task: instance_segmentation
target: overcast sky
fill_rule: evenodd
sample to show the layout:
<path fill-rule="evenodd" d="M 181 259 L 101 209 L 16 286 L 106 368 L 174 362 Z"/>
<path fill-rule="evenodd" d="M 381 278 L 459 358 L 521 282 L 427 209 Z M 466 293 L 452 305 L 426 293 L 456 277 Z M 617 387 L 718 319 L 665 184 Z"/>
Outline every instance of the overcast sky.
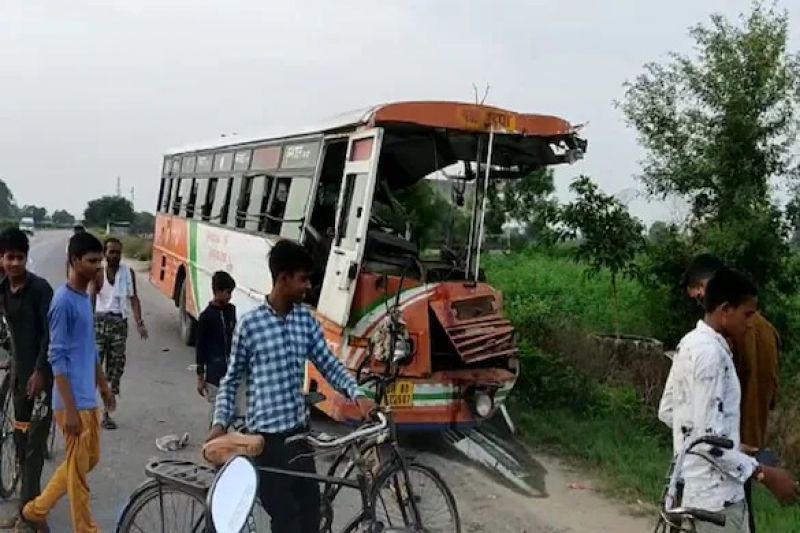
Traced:
<path fill-rule="evenodd" d="M 590 144 L 585 161 L 558 170 L 558 188 L 563 197 L 570 179 L 579 173 L 591 174 L 605 190 L 630 199 L 633 212 L 645 220 L 669 219 L 675 206 L 652 205 L 624 190 L 639 187 L 634 179 L 642 153 L 612 102 L 622 95 L 622 82 L 636 75 L 646 61 L 663 59 L 669 50 L 688 50 L 687 28 L 715 11 L 733 16 L 749 6 L 749 1 L 717 0 L 659 2 L 636 0 L 508 1 L 426 0 L 336 1 L 194 0 L 3 0 L 0 4 L 0 172 L 21 204 L 33 203 L 81 214 L 88 199 L 115 192 L 117 175 L 127 196 L 134 186 L 136 209 L 154 210 L 162 155 L 165 149 L 234 132 L 242 133 L 310 123 L 340 112 L 384 101 L 416 99 L 473 100 L 472 83 L 492 85 L 487 103 L 518 111 L 557 114 L 575 123 L 590 122 L 584 133 Z M 792 48 L 800 44 L 800 2 L 781 2 L 792 10 Z"/>

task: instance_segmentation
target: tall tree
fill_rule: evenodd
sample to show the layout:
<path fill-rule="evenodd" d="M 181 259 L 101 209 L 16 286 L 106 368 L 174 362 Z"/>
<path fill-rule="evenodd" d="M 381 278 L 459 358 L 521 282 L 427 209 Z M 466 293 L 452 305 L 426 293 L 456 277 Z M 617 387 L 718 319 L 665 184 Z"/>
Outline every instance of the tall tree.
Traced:
<path fill-rule="evenodd" d="M 129 200 L 125 198 L 117 196 L 105 196 L 89 202 L 84 213 L 84 223 L 88 226 L 103 227 L 109 222 L 133 222 L 135 214 L 133 206 Z"/>
<path fill-rule="evenodd" d="M 151 213 L 142 211 L 135 214 L 131 228 L 134 233 L 142 235 L 150 234 L 154 233 L 155 225 L 155 216 Z"/>
<path fill-rule="evenodd" d="M 800 56 L 787 50 L 788 15 L 757 3 L 752 11 L 735 24 L 720 15 L 712 15 L 710 25 L 698 25 L 689 30 L 695 44 L 695 55 L 670 54 L 671 60 L 664 64 L 650 63 L 634 81 L 627 83 L 622 109 L 629 123 L 638 130 L 640 141 L 647 151 L 641 178 L 650 193 L 659 196 L 675 193 L 691 199 L 694 217 L 722 219 L 742 216 L 769 203 L 770 179 L 777 177 L 796 177 L 799 169 L 790 149 L 796 139 L 798 125 L 796 106 L 800 76 Z"/>
<path fill-rule="evenodd" d="M 672 53 L 668 62 L 647 64 L 642 74 L 627 84 L 622 109 L 629 123 L 638 130 L 640 142 L 646 150 L 641 179 L 651 194 L 661 198 L 673 194 L 684 198 L 691 204 L 692 216 L 691 224 L 696 245 L 724 255 L 727 260 L 751 273 L 762 284 L 780 275 L 785 229 L 780 223 L 780 214 L 771 197 L 771 189 L 779 178 L 798 178 L 800 171 L 792 150 L 798 131 L 797 98 L 800 87 L 800 55 L 788 51 L 788 14 L 756 1 L 752 10 L 735 23 L 719 15 L 712 16 L 709 24 L 702 24 L 689 29 L 696 47 L 692 55 Z"/>

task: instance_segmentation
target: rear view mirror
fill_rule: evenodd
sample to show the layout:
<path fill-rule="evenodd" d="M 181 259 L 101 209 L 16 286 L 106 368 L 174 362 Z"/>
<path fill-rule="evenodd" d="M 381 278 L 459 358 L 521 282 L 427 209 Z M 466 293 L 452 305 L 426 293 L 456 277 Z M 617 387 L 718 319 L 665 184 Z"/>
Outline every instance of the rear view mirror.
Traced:
<path fill-rule="evenodd" d="M 216 476 L 208 495 L 207 505 L 214 528 L 215 533 L 239 533 L 245 525 L 252 511 L 258 492 L 258 473 L 252 462 L 244 456 L 238 455 L 230 459 L 220 470 Z"/>

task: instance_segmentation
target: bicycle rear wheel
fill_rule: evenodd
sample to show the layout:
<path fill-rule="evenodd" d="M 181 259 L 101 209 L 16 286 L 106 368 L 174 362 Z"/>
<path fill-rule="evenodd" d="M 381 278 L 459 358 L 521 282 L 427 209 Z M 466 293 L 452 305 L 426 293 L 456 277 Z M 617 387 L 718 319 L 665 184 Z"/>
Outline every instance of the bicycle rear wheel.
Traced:
<path fill-rule="evenodd" d="M 3 410 L 2 423 L 0 427 L 0 498 L 9 499 L 15 495 L 20 476 L 16 445 L 14 437 L 14 413 L 13 392 L 10 382 L 10 374 L 7 374 L 5 379 L 9 380 L 8 384 L 4 383 L 2 389 L 6 390 L 3 399 Z"/>
<path fill-rule="evenodd" d="M 407 467 L 408 479 L 407 483 L 402 467 L 398 464 L 380 475 L 373 488 L 372 501 L 376 522 L 385 529 L 390 528 L 407 528 L 411 531 L 423 531 L 433 533 L 460 533 L 461 527 L 460 520 L 454 496 L 438 472 L 428 466 L 417 463 L 409 463 Z M 414 511 L 414 505 L 418 511 L 421 524 L 417 523 Z M 413 507 L 410 495 L 413 495 Z"/>

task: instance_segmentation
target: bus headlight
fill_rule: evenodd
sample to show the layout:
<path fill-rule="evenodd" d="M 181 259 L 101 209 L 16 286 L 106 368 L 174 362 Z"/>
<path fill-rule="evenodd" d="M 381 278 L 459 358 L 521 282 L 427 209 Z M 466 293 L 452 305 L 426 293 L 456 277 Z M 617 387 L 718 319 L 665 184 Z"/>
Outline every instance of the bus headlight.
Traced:
<path fill-rule="evenodd" d="M 475 390 L 471 395 L 469 404 L 474 415 L 480 418 L 487 418 L 494 412 L 494 402 L 493 395 L 484 390 Z"/>

